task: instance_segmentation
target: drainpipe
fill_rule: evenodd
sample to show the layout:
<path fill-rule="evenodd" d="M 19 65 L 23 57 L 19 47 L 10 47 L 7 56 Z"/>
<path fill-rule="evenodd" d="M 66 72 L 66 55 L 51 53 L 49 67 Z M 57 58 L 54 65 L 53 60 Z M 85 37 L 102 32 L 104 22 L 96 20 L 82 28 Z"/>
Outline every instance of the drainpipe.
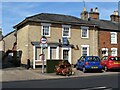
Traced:
<path fill-rule="evenodd" d="M 95 36 L 94 38 L 95 34 L 94 35 L 95 31 L 95 26 L 94 24 L 93 35 L 93 56 L 95 54 L 94 51 L 95 53 L 94 48 L 97 48 L 94 46 L 96 46 L 94 42 L 95 40 Z"/>
<path fill-rule="evenodd" d="M 97 42 L 98 46 L 97 45 L 98 48 L 98 56 L 101 57 L 101 49 L 99 43 L 100 45 L 99 41 L 99 37 L 100 31 L 98 29 L 98 36 L 97 34 L 98 38 L 98 44 Z"/>

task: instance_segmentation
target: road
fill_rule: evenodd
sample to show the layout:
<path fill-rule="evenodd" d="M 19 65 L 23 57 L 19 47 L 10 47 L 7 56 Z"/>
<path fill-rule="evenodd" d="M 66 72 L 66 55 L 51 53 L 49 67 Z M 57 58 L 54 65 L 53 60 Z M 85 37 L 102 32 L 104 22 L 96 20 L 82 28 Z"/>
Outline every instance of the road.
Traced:
<path fill-rule="evenodd" d="M 82 88 L 82 89 L 85 88 L 96 88 L 94 87 L 100 88 L 104 87 L 111 88 L 118 88 L 118 74 L 113 75 L 96 76 L 80 77 L 69 78 L 57 79 L 52 79 L 48 80 L 50 79 L 42 80 L 38 80 L 22 81 L 15 81 L 3 82 L 2 86 L 3 86 L 3 90 L 4 90 L 4 88 L 79 88 L 79 90 Z"/>

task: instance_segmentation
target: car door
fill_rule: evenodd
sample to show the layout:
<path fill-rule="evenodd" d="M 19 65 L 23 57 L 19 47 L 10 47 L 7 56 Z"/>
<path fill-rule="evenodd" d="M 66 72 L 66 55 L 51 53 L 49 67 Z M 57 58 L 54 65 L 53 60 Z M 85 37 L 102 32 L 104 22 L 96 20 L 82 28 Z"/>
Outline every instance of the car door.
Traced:
<path fill-rule="evenodd" d="M 101 60 L 101 64 L 102 66 L 106 66 L 108 60 L 108 56 L 104 56 Z"/>

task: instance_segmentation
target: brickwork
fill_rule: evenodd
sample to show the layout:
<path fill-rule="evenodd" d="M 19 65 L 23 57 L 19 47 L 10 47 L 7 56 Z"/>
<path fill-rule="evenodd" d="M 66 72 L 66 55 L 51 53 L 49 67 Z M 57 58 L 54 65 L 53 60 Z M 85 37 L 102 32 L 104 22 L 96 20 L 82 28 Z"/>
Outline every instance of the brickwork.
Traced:
<path fill-rule="evenodd" d="M 104 48 L 108 48 L 108 54 L 110 55 L 111 48 L 118 48 L 118 55 L 120 55 L 119 51 L 120 53 L 120 48 L 119 50 L 120 46 L 119 47 L 120 43 L 120 32 L 117 32 L 117 44 L 111 44 L 111 37 L 110 32 L 114 32 L 112 31 L 105 30 L 107 31 L 103 30 L 100 30 L 99 33 L 99 55 L 102 56 L 101 53 L 101 49 Z"/>

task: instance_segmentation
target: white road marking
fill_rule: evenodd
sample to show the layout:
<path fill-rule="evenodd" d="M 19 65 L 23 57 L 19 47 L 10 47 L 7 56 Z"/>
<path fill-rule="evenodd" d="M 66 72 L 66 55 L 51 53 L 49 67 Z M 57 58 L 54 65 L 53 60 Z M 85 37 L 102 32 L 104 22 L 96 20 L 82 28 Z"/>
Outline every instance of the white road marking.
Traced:
<path fill-rule="evenodd" d="M 102 87 L 95 87 L 91 88 L 81 89 L 79 90 L 95 90 L 104 89 L 108 89 L 108 88 L 104 86 Z M 111 88 L 110 90 L 112 90 Z"/>

